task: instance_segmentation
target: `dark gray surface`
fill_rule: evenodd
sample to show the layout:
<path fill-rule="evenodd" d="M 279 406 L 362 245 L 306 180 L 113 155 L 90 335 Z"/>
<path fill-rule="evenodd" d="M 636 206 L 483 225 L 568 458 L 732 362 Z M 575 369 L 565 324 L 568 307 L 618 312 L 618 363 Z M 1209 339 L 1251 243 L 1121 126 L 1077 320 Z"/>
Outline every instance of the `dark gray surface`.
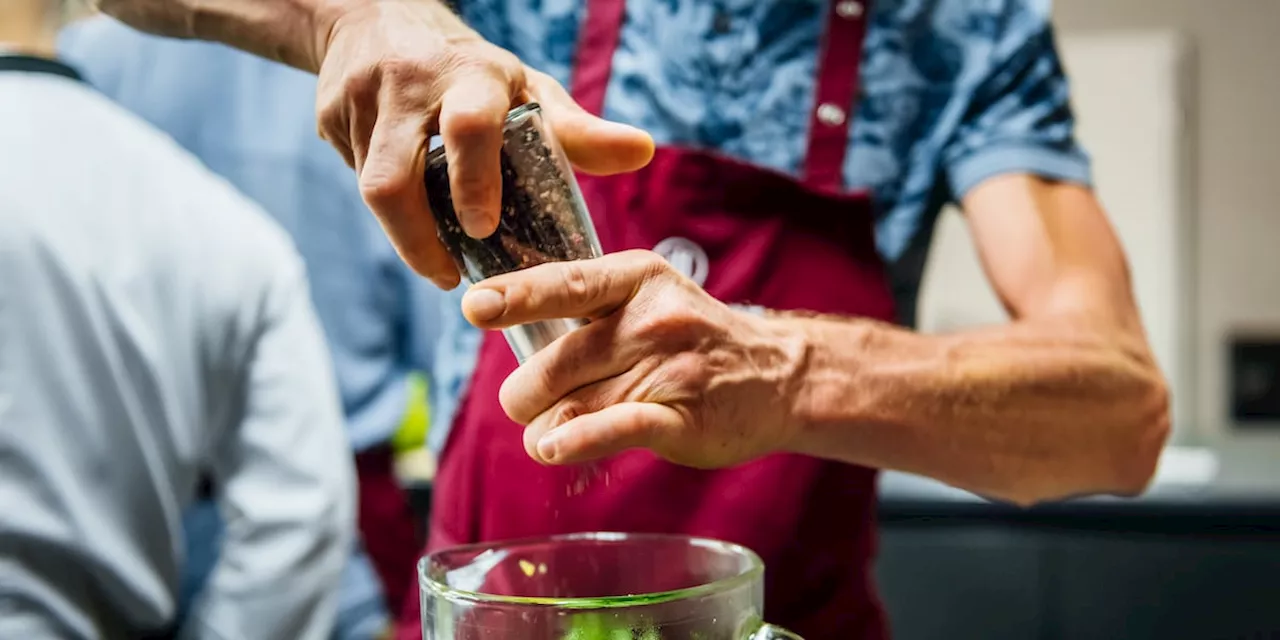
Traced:
<path fill-rule="evenodd" d="M 1178 515 L 1150 516 L 1149 530 L 1164 528 L 1175 533 L 1137 533 L 1105 520 L 1074 522 L 1066 515 L 1054 521 L 940 517 L 901 518 L 881 525 L 881 551 L 876 569 L 882 596 L 889 612 L 896 640 L 1106 640 L 1199 640 L 1280 638 L 1280 538 L 1273 528 L 1251 526 L 1245 521 L 1207 533 L 1202 523 L 1188 527 Z"/>
<path fill-rule="evenodd" d="M 1216 639 L 1221 638 L 1280 638 L 1280 544 L 1275 540 L 1238 539 L 1229 541 L 1189 538 L 1074 538 L 1052 541 L 1058 602 L 1065 608 L 1054 616 L 1061 621 L 1060 638 L 1067 640 L 1106 638 Z"/>
<path fill-rule="evenodd" d="M 937 531 L 898 530 L 883 536 L 878 573 L 881 593 L 890 612 L 892 637 L 904 639 L 990 640 L 1000 638 L 1036 638 L 1045 615 L 1039 589 L 1044 569 L 1037 543 L 1013 533 L 991 530 L 952 531 L 943 536 Z"/>

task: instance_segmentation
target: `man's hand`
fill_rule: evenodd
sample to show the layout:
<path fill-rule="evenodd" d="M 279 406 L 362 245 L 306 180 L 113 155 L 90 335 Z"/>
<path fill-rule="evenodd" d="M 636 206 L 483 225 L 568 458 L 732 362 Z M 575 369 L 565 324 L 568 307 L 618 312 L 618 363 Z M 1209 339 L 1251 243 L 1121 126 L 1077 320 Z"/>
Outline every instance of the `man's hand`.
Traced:
<path fill-rule="evenodd" d="M 603 174 L 631 171 L 646 165 L 654 150 L 651 138 L 637 129 L 596 118 L 579 107 L 555 80 L 522 64 L 515 56 L 483 40 L 436 0 L 357 3 L 333 20 L 321 65 L 317 108 L 321 135 L 332 143 L 358 173 L 362 194 L 407 264 L 445 289 L 459 283 L 457 269 L 438 240 L 423 184 L 425 150 L 430 135 L 439 133 L 447 149 L 452 193 L 465 230 L 477 238 L 491 234 L 498 224 L 501 186 L 499 160 L 505 117 L 511 107 L 532 100 L 541 103 L 547 121 L 575 166 L 586 173 Z"/>
<path fill-rule="evenodd" d="M 569 317 L 589 319 L 593 322 L 555 342 L 530 359 L 504 382 L 499 399 L 512 419 L 527 426 L 524 441 L 530 457 L 548 464 L 573 464 L 607 456 L 632 448 L 646 448 L 673 462 L 699 468 L 725 467 L 788 448 L 796 432 L 789 409 L 807 354 L 803 339 L 780 331 L 765 318 L 735 311 L 720 303 L 651 252 L 631 251 L 586 261 L 548 264 L 486 280 L 471 288 L 462 301 L 468 319 L 482 328 L 502 328 L 537 320 Z"/>
<path fill-rule="evenodd" d="M 636 170 L 648 163 L 654 150 L 650 136 L 634 128 L 608 122 L 584 112 L 554 79 L 528 68 L 508 52 L 486 42 L 439 0 L 91 0 L 99 9 L 137 28 L 162 35 L 216 41 L 320 75 L 317 105 L 320 132 L 358 172 L 362 194 L 406 263 L 445 289 L 456 286 L 460 275 L 437 238 L 423 183 L 425 151 L 429 137 L 439 133 L 447 147 L 454 204 L 468 233 L 481 237 L 491 234 L 498 224 L 500 197 L 499 154 L 505 117 L 510 108 L 531 100 L 542 104 L 544 116 L 574 166 L 585 173 L 606 174 Z"/>

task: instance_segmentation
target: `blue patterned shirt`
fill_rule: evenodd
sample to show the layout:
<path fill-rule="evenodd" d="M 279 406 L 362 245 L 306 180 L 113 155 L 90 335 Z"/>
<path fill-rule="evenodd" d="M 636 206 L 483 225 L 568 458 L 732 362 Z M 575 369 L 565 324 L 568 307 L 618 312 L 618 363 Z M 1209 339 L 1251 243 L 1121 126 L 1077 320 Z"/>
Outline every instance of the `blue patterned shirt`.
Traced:
<path fill-rule="evenodd" d="M 1022 171 L 1052 179 L 1088 183 L 1089 161 L 1076 142 L 1067 81 L 1061 67 L 1050 22 L 1051 0 L 874 0 L 862 19 L 868 20 L 857 105 L 839 105 L 855 115 L 842 174 L 846 188 L 868 188 L 875 198 L 877 243 L 884 258 L 897 268 L 900 305 L 912 306 L 930 234 L 941 207 L 989 177 Z M 630 0 L 604 105 L 604 117 L 640 126 L 662 143 L 712 150 L 752 164 L 798 175 L 805 155 L 810 117 L 815 101 L 818 56 L 827 13 L 827 0 Z M 586 0 L 459 0 L 460 13 L 483 36 L 568 85 Z"/>

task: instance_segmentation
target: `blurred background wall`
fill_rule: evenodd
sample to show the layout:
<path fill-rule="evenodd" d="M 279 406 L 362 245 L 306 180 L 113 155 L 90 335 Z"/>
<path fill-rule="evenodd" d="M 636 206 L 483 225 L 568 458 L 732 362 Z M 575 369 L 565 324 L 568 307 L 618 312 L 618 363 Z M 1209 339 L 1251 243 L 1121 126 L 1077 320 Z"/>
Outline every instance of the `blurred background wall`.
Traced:
<path fill-rule="evenodd" d="M 1280 2 L 1269 0 L 1061 0 L 1055 3 L 1055 17 L 1060 31 L 1068 35 L 1120 29 L 1173 29 L 1184 34 L 1193 50 L 1187 106 L 1195 129 L 1190 161 L 1195 185 L 1190 208 L 1197 251 L 1193 285 L 1197 298 L 1195 323 L 1197 432 L 1229 452 L 1255 450 L 1240 456 L 1242 462 L 1280 476 L 1280 429 L 1243 430 L 1230 417 L 1225 339 L 1236 330 L 1280 336 L 1280 68 Z"/>
<path fill-rule="evenodd" d="M 1097 188 L 1131 256 L 1136 291 L 1158 357 L 1171 379 L 1175 395 L 1174 448 L 1166 453 L 1157 483 L 1138 500 L 1092 499 L 1022 510 L 995 505 L 921 479 L 889 473 L 882 476 L 880 585 L 898 640 L 1096 640 L 1197 640 L 1280 637 L 1280 421 L 1280 0 L 1056 0 L 1055 19 L 1065 62 L 1072 80 L 1081 139 L 1094 155 Z M 939 331 L 1000 320 L 1004 314 L 985 283 L 959 215 L 952 212 L 940 221 L 917 319 L 922 330 Z"/>

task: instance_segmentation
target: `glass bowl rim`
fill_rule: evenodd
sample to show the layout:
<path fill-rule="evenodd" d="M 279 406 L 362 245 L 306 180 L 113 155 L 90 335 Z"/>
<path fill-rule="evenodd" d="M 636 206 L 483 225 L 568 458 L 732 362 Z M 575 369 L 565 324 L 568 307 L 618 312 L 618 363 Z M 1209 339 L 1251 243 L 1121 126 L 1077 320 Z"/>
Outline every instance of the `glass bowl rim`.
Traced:
<path fill-rule="evenodd" d="M 764 570 L 763 560 L 754 551 L 742 545 L 709 538 L 675 534 L 589 532 L 524 538 L 453 546 L 435 551 L 424 556 L 418 562 L 419 585 L 424 592 L 453 603 L 470 604 L 490 604 L 589 610 L 623 608 L 658 604 L 725 593 L 760 579 Z M 731 576 L 686 588 L 659 592 L 588 598 L 561 598 L 518 596 L 503 596 L 455 588 L 434 579 L 428 574 L 433 560 L 444 554 L 475 551 L 480 552 L 538 544 L 565 542 L 572 543 L 595 542 L 633 542 L 682 542 L 691 547 L 709 548 L 723 554 L 741 557 L 747 561 L 747 569 Z"/>

